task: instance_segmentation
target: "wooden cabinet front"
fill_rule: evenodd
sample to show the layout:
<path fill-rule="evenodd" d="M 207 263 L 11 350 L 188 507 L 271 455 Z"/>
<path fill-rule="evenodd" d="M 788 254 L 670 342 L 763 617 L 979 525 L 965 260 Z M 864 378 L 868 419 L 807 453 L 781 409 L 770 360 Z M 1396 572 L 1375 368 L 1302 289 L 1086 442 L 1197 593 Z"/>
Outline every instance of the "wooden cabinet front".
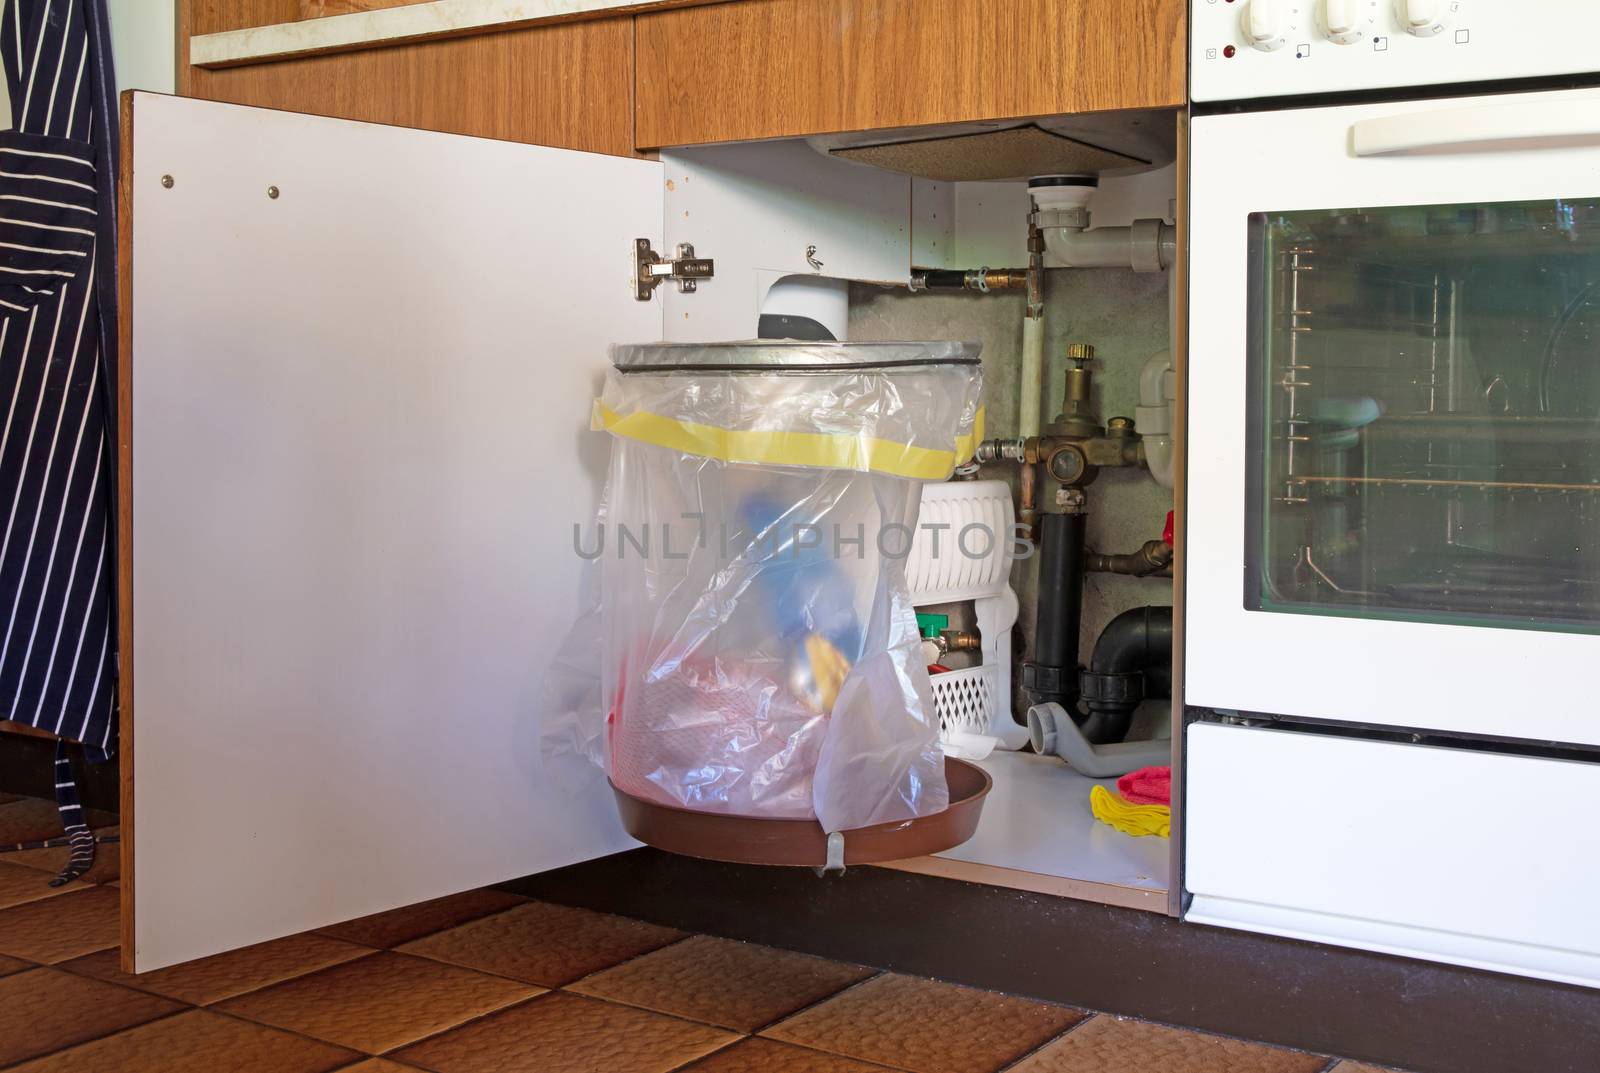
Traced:
<path fill-rule="evenodd" d="M 976 120 L 1182 105 L 1185 99 L 1184 0 L 1125 0 L 1113 4 L 1076 0 L 744 0 L 644 14 L 637 17 L 636 143 L 643 148 Z"/>
<path fill-rule="evenodd" d="M 634 51 L 633 21 L 625 17 L 542 25 L 218 68 L 180 67 L 179 93 L 211 100 L 619 155 L 634 154 L 632 102 Z M 192 24 L 203 25 L 198 8 L 191 14 Z"/>

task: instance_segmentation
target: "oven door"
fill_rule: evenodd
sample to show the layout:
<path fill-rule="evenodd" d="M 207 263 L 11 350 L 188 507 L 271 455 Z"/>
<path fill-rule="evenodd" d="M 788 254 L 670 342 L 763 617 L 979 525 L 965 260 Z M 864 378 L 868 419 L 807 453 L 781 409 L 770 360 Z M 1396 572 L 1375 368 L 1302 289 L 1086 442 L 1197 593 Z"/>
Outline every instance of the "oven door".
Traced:
<path fill-rule="evenodd" d="M 1600 745 L 1600 707 L 1591 678 L 1600 658 L 1600 90 L 1577 90 L 1198 117 L 1192 122 L 1190 359 L 1186 694 L 1191 705 L 1519 739 Z"/>

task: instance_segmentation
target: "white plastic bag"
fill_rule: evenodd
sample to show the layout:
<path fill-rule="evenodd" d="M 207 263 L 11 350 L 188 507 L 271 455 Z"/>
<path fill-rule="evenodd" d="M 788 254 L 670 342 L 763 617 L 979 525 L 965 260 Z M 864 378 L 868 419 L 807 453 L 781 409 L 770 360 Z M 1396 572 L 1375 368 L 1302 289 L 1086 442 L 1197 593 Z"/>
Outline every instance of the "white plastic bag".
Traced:
<path fill-rule="evenodd" d="M 603 742 L 607 773 L 619 790 L 659 803 L 748 816 L 816 819 L 831 832 L 940 812 L 948 803 L 934 706 L 904 573 L 924 480 L 945 480 L 982 437 L 977 347 L 963 344 L 756 343 L 619 347 L 592 424 L 614 436 L 602 524 L 583 552 L 597 569 L 598 632 L 592 608 L 564 652 L 565 685 L 546 741 Z M 584 711 L 570 673 L 598 634 L 599 703 Z"/>

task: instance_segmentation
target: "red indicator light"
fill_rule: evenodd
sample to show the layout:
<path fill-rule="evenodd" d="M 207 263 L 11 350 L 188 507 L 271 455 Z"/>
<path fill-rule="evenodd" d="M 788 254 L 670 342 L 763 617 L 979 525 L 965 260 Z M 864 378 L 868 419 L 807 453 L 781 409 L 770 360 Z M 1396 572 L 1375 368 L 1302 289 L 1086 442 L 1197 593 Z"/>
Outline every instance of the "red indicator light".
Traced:
<path fill-rule="evenodd" d="M 1224 47 L 1222 51 L 1224 58 L 1233 58 L 1236 54 L 1236 50 L 1235 46 L 1230 44 Z"/>

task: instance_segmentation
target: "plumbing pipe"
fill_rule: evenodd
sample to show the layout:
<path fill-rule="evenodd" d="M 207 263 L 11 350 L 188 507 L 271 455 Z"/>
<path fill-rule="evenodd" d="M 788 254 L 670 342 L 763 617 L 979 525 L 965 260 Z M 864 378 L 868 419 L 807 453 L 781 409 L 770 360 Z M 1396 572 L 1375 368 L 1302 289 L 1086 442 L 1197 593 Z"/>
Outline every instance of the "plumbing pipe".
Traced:
<path fill-rule="evenodd" d="M 1023 330 L 1018 433 L 1020 438 L 1026 439 L 1040 435 L 1043 386 L 1043 355 L 1045 331 L 1042 317 L 1024 316 Z"/>
<path fill-rule="evenodd" d="M 1170 763 L 1172 746 L 1170 739 L 1093 745 L 1085 738 L 1067 709 L 1056 703 L 1048 702 L 1030 707 L 1027 716 L 1030 743 L 1040 755 L 1056 755 L 1065 761 L 1077 772 L 1091 778 L 1113 778 L 1147 767 Z"/>
<path fill-rule="evenodd" d="M 1173 611 L 1168 605 L 1133 608 L 1110 621 L 1097 640 L 1089 667 L 1079 680 L 1079 690 L 1087 716 L 1082 726 L 1083 736 L 1093 744 L 1125 739 L 1136 707 L 1145 696 L 1170 696 L 1173 625 Z"/>
<path fill-rule="evenodd" d="M 1040 226 L 1052 266 L 1072 268 L 1107 267 L 1131 268 L 1139 272 L 1157 272 L 1167 269 L 1176 261 L 1176 227 L 1158 219 L 1137 219 L 1131 225 L 1090 229 L 1090 216 L 1085 208 L 1040 214 Z"/>
<path fill-rule="evenodd" d="M 1022 686 L 1034 703 L 1075 703 L 1078 692 L 1078 658 L 1084 577 L 1083 572 L 1086 514 L 1080 512 L 1064 513 L 1052 512 L 1041 515 L 1038 590 L 1033 659 L 1023 664 Z"/>
<path fill-rule="evenodd" d="M 1090 229 L 1091 219 L 1087 204 L 1099 184 L 1095 175 L 1039 175 L 1029 180 L 1028 189 L 1038 210 L 1034 218 L 1053 266 L 1075 268 L 1098 267 L 1122 267 L 1144 272 L 1162 271 L 1176 261 L 1176 228 L 1159 219 L 1140 219 L 1127 226 Z"/>
<path fill-rule="evenodd" d="M 1171 435 L 1173 406 L 1176 393 L 1176 379 L 1170 352 L 1159 352 L 1146 361 L 1140 372 L 1140 400 L 1135 412 L 1135 422 L 1143 437 L 1146 464 L 1152 476 L 1163 488 L 1172 489 L 1174 481 L 1175 455 L 1173 439 Z"/>
<path fill-rule="evenodd" d="M 1029 265 L 1026 277 L 1027 297 L 1023 327 L 1018 430 L 1021 438 L 1037 437 L 1040 433 L 1044 369 L 1043 355 L 1045 338 L 1044 323 L 1043 274 L 1044 238 L 1030 216 L 1028 233 Z"/>
<path fill-rule="evenodd" d="M 1028 270 L 1021 268 L 993 269 L 986 266 L 976 269 L 913 269 L 910 278 L 909 289 L 914 292 L 929 290 L 970 290 L 985 293 L 997 290 L 1019 290 L 1028 287 Z"/>
<path fill-rule="evenodd" d="M 1038 512 L 1036 504 L 1038 467 L 1033 464 L 1023 463 L 1019 473 L 1019 499 L 1018 522 L 1025 527 L 1026 538 L 1031 542 L 1038 542 Z"/>
<path fill-rule="evenodd" d="M 1156 576 L 1169 576 L 1174 554 L 1172 545 L 1163 540 L 1149 540 L 1138 551 L 1121 554 L 1101 554 L 1091 552 L 1086 558 L 1086 568 L 1089 572 L 1112 573 L 1139 577 Z"/>

